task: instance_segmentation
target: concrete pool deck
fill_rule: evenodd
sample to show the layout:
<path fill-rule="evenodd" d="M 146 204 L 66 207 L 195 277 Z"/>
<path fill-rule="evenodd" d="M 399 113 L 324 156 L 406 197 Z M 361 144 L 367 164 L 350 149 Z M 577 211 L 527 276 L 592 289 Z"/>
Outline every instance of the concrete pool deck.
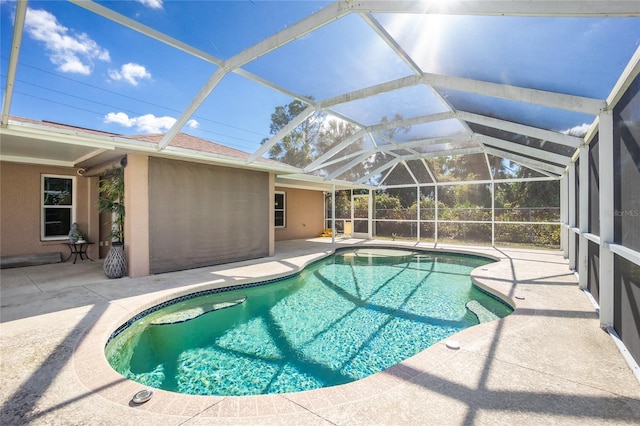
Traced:
<path fill-rule="evenodd" d="M 207 424 L 400 425 L 552 424 L 599 425 L 640 423 L 640 385 L 609 335 L 602 331 L 593 305 L 577 285 L 576 279 L 559 251 L 525 249 L 465 247 L 461 249 L 500 258 L 499 262 L 476 269 L 473 277 L 480 284 L 499 291 L 513 301 L 517 310 L 506 318 L 467 329 L 450 338 L 460 342 L 460 350 L 451 350 L 442 342 L 385 371 L 355 383 L 300 393 L 247 397 L 216 397 L 190 396 L 155 390 L 152 400 L 139 406 L 130 402 L 133 394 L 145 387 L 125 379 L 110 369 L 103 354 L 104 344 L 112 331 L 135 313 L 169 298 L 199 289 L 239 284 L 260 278 L 288 274 L 334 250 L 329 239 L 277 242 L 275 257 L 132 279 L 106 280 L 99 262 L 79 262 L 1 270 L 0 342 L 2 425 L 49 424 L 95 424 L 192 425 Z M 360 240 L 339 240 L 337 246 L 365 243 Z M 418 247 L 431 248 L 429 243 Z"/>

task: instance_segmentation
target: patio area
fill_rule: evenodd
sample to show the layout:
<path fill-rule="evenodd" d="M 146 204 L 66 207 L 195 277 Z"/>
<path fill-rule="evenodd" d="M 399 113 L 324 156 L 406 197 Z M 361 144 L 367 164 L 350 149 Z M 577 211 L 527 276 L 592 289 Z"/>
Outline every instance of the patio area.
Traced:
<path fill-rule="evenodd" d="M 500 261 L 477 269 L 472 276 L 479 285 L 498 291 L 517 307 L 513 314 L 503 319 L 471 328 L 453 336 L 462 348 L 451 350 L 441 342 L 394 367 L 354 383 L 299 393 L 250 397 L 189 396 L 156 390 L 151 401 L 137 406 L 130 401 L 134 393 L 145 388 L 120 376 L 108 366 L 103 351 L 106 340 L 114 329 L 136 313 L 165 300 L 200 289 L 220 287 L 287 275 L 334 251 L 330 238 L 277 242 L 275 257 L 136 278 L 106 279 L 98 261 L 60 264 L 1 270 L 0 352 L 2 381 L 2 425 L 49 424 L 143 424 L 163 425 L 232 424 L 324 424 L 328 425 L 385 424 L 479 425 L 484 424 L 572 424 L 581 425 L 638 424 L 640 420 L 640 384 L 611 338 L 600 326 L 598 314 L 586 294 L 579 289 L 577 281 L 561 251 L 507 248 L 438 246 L 438 249 L 458 249 L 498 257 Z M 404 245 L 400 243 L 346 239 L 337 241 L 336 246 L 363 244 Z M 417 247 L 433 248 L 427 243 Z"/>

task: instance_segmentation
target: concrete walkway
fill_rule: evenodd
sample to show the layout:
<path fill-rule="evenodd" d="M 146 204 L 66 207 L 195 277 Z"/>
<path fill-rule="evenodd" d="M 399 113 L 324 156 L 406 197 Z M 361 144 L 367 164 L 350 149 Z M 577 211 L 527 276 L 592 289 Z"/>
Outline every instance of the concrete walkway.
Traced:
<path fill-rule="evenodd" d="M 455 351 L 440 343 L 390 369 L 354 383 L 300 393 L 251 397 L 209 397 L 189 396 L 156 390 L 151 401 L 138 406 L 130 402 L 132 395 L 144 387 L 121 377 L 108 366 L 102 349 L 110 333 L 131 316 L 164 300 L 199 289 L 227 286 L 266 277 L 286 275 L 333 251 L 329 239 L 277 243 L 277 257 L 134 279 L 107 280 L 96 261 L 0 270 L 1 291 L 0 338 L 2 425 L 48 424 L 153 425 L 243 424 L 350 425 L 399 425 L 570 424 L 581 425 L 640 424 L 640 384 L 621 356 L 610 336 L 601 329 L 594 309 L 559 252 L 518 249 L 464 248 L 501 259 L 475 270 L 473 276 L 476 283 L 498 291 L 517 308 L 513 314 L 501 320 L 467 329 L 453 337 L 462 347 Z M 363 242 L 355 240 L 342 240 L 340 246 Z"/>

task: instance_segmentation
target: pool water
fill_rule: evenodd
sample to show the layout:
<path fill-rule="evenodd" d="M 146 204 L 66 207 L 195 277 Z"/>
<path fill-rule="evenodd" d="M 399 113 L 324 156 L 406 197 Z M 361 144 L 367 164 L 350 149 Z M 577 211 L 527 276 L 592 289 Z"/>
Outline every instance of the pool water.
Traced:
<path fill-rule="evenodd" d="M 479 323 L 478 316 L 465 306 L 471 301 L 484 310 L 483 321 L 506 316 L 512 312 L 511 308 L 472 285 L 469 274 L 474 268 L 492 262 L 487 259 L 473 256 L 385 249 L 358 249 L 339 252 L 306 268 L 298 275 L 275 283 L 192 298 L 150 313 L 132 324 L 109 341 L 106 348 L 106 355 L 112 367 L 125 377 L 151 387 L 188 394 L 207 395 L 250 395 L 294 392 L 347 383 L 363 378 L 392 366 L 459 331 Z"/>

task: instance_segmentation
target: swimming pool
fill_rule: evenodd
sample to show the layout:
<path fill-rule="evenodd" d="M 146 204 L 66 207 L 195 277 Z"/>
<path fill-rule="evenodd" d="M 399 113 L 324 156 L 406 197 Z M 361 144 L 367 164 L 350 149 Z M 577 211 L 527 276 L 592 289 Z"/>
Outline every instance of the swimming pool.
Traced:
<path fill-rule="evenodd" d="M 105 349 L 110 365 L 123 376 L 148 386 L 187 394 L 210 395 L 251 395 L 292 392 L 342 384 L 363 378 L 392 366 L 465 328 L 508 315 L 512 308 L 472 285 L 469 274 L 474 268 L 492 262 L 483 257 L 408 250 L 361 248 L 341 251 L 307 267 L 295 276 L 275 282 L 254 284 L 226 291 L 211 290 L 210 294 L 185 296 L 141 313 L 114 332 Z"/>

